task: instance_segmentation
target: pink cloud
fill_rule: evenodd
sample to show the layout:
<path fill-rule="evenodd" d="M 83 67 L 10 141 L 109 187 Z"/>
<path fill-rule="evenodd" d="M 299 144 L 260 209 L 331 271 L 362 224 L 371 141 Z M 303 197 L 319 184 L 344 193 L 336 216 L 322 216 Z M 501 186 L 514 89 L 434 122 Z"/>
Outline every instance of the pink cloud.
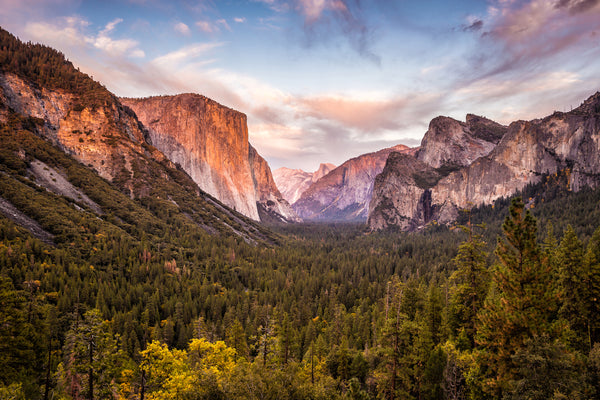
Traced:
<path fill-rule="evenodd" d="M 545 0 L 533 0 L 521 6 L 516 5 L 512 2 L 500 2 L 490 12 L 490 17 L 488 35 L 504 44 L 508 50 L 518 55 L 531 58 L 535 57 L 552 56 L 572 46 L 592 40 L 593 32 L 600 28 L 600 2 L 596 0 L 560 0 L 556 2 Z"/>
<path fill-rule="evenodd" d="M 213 34 L 221 32 L 221 28 L 231 31 L 231 27 L 225 19 L 220 19 L 213 22 L 208 20 L 201 20 L 196 22 L 196 26 L 202 31 L 208 34 Z"/>
<path fill-rule="evenodd" d="M 176 31 L 185 36 L 189 36 L 191 33 L 191 32 L 190 28 L 186 24 L 182 22 L 179 22 L 174 25 L 175 32 Z"/>
<path fill-rule="evenodd" d="M 196 26 L 202 31 L 206 33 L 213 33 L 218 32 L 219 28 L 209 21 L 196 21 Z"/>
<path fill-rule="evenodd" d="M 341 0 L 297 0 L 296 7 L 303 13 L 306 18 L 307 23 L 313 23 L 319 19 L 325 11 L 332 11 L 344 13 L 350 12 L 349 11 L 345 3 Z"/>
<path fill-rule="evenodd" d="M 346 96 L 326 96 L 298 99 L 299 113 L 301 117 L 310 117 L 330 123 L 341 124 L 347 128 L 361 131 L 367 134 L 385 131 L 399 131 L 407 125 L 407 121 L 413 121 L 423 118 L 431 118 L 434 111 L 439 105 L 441 100 L 439 94 L 422 94 L 414 93 L 385 99 L 358 99 Z"/>
<path fill-rule="evenodd" d="M 293 12 L 299 15 L 304 22 L 302 27 L 306 40 L 305 45 L 324 44 L 334 40 L 338 37 L 345 37 L 353 50 L 363 57 L 379 65 L 381 61 L 380 56 L 374 53 L 372 49 L 372 42 L 374 34 L 374 30 L 366 17 L 360 1 L 338 0 L 255 0 L 265 4 L 278 13 L 284 13 Z M 374 2 L 385 2 L 382 0 L 370 0 Z"/>
<path fill-rule="evenodd" d="M 395 128 L 398 124 L 394 119 L 394 114 L 407 104 L 407 100 L 402 98 L 389 101 L 383 101 L 377 100 L 373 101 L 357 100 L 344 97 L 314 97 L 304 99 L 301 104 L 305 107 L 304 113 L 308 116 L 319 119 L 332 120 L 350 127 L 354 127 L 362 129 L 377 129 L 382 127 Z"/>

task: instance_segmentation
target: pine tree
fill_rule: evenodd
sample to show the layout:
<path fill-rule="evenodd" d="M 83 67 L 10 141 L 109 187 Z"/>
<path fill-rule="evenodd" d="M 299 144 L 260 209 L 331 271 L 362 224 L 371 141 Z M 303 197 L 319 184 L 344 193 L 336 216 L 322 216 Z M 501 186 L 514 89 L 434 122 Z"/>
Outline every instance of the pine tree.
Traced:
<path fill-rule="evenodd" d="M 478 345 L 478 360 L 484 374 L 483 390 L 498 398 L 511 392 L 513 383 L 521 380 L 521 368 L 513 357 L 514 353 L 523 356 L 531 339 L 541 338 L 552 343 L 558 337 L 558 329 L 553 320 L 557 306 L 556 294 L 551 290 L 551 269 L 542 263 L 541 251 L 536 241 L 536 221 L 529 211 L 524 212 L 524 204 L 519 197 L 512 201 L 509 212 L 502 227 L 504 236 L 498 239 L 496 254 L 500 262 L 493 273 L 493 281 L 496 287 L 497 295 L 485 303 L 484 308 L 479 315 L 478 330 L 475 341 Z M 557 382 L 549 382 L 550 387 Z"/>
<path fill-rule="evenodd" d="M 484 250 L 486 245 L 481 236 L 473 231 L 474 227 L 470 223 L 460 228 L 468 235 L 468 239 L 460 244 L 457 255 L 453 260 L 457 267 L 450 279 L 456 285 L 452 291 L 450 310 L 451 310 L 450 322 L 454 335 L 460 336 L 463 331 L 471 347 L 473 346 L 476 329 L 477 314 L 483 305 L 488 288 L 489 276 L 486 259 L 487 255 Z M 486 226 L 479 226 L 482 230 Z"/>
<path fill-rule="evenodd" d="M 66 395 L 72 398 L 81 399 L 107 398 L 117 390 L 116 381 L 128 359 L 122 350 L 117 347 L 117 340 L 109 331 L 107 323 L 103 321 L 98 310 L 93 309 L 86 312 L 81 320 L 77 316 L 66 336 L 63 348 L 64 360 L 58 367 L 58 390 L 61 395 Z"/>
<path fill-rule="evenodd" d="M 589 288 L 588 284 L 589 278 L 589 272 L 584 263 L 584 249 L 583 245 L 579 240 L 572 227 L 569 225 L 560 244 L 558 253 L 559 269 L 559 285 L 561 292 L 561 306 L 559 312 L 560 317 L 567 321 L 573 333 L 572 344 L 579 350 L 583 350 L 587 349 L 586 353 L 591 350 L 591 344 L 588 339 L 590 330 L 589 320 L 590 320 L 589 308 L 590 304 Z"/>
<path fill-rule="evenodd" d="M 404 297 L 406 286 L 395 276 L 388 284 L 384 301 L 384 325 L 381 333 L 382 343 L 381 353 L 385 361 L 381 370 L 376 373 L 378 384 L 378 391 L 382 397 L 390 400 L 410 398 L 410 393 L 413 389 L 411 380 L 408 355 L 414 344 L 414 338 L 418 330 L 417 324 L 408 318 L 402 309 L 413 309 L 414 304 L 405 304 L 408 300 Z"/>
<path fill-rule="evenodd" d="M 590 348 L 593 348 L 595 343 L 600 343 L 600 228 L 597 228 L 591 238 L 587 247 L 584 259 L 584 263 L 588 271 L 587 289 L 589 297 L 588 309 L 589 323 L 589 342 Z"/>

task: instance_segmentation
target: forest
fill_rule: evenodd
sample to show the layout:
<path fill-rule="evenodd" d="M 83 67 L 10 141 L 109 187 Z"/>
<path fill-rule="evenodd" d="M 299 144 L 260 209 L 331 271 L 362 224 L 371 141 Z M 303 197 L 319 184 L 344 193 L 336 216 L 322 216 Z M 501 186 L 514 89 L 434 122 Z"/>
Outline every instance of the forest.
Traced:
<path fill-rule="evenodd" d="M 11 204 L 38 228 L 35 234 L 0 212 L 0 399 L 414 399 L 600 399 L 600 190 L 584 189 L 574 194 L 567 186 L 568 170 L 544 177 L 513 198 L 464 211 L 452 227 L 433 223 L 420 232 L 369 232 L 365 224 L 315 224 L 261 225 L 228 211 L 215 200 L 200 194 L 182 170 L 155 162 L 152 177 L 133 165 L 133 180 L 152 182 L 146 196 L 135 197 L 125 194 L 118 180 L 110 183 L 39 136 L 45 121 L 22 116 L 0 104 L 0 205 Z M 66 90 L 77 95 L 75 107 L 97 107 L 117 101 L 105 88 L 77 70 L 58 52 L 44 46 L 22 43 L 0 29 L 0 67 L 40 86 Z M 31 165 L 39 163 L 61 175 L 103 212 L 99 212 L 79 199 L 54 193 L 36 181 Z"/>
<path fill-rule="evenodd" d="M 191 223 L 159 196 L 130 200 L 113 186 L 26 129 L 29 121 L 13 121 L 13 126 L 4 126 L 0 186 L 2 195 L 39 222 L 52 236 L 51 242 L 41 241 L 2 215 L 0 221 L 0 399 L 288 399 L 586 399 L 600 397 L 600 228 L 600 190 L 585 189 L 575 194 L 566 190 L 565 175 L 546 176 L 539 184 L 527 187 L 519 196 L 465 212 L 454 226 L 432 225 L 420 233 L 368 232 L 362 224 L 293 224 L 262 227 L 262 242 L 249 242 L 226 232 L 211 234 Z M 27 174 L 28 156 L 60 169 L 109 213 L 99 216 L 35 184 Z M 25 161 L 13 156 L 26 147 Z"/>

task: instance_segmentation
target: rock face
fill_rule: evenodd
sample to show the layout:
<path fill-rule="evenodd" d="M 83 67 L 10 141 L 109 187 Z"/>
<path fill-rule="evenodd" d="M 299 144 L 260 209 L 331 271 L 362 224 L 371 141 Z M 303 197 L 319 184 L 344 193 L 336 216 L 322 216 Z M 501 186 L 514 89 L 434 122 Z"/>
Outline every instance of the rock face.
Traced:
<path fill-rule="evenodd" d="M 257 201 L 259 214 L 265 213 L 269 216 L 271 220 L 286 222 L 301 222 L 301 220 L 296 214 L 288 202 L 282 196 L 277 187 L 268 164 L 258 153 L 252 146 L 250 146 L 248 158 L 250 164 Z M 261 220 L 267 219 L 261 215 Z"/>
<path fill-rule="evenodd" d="M 195 94 L 181 94 L 183 95 L 153 97 L 142 99 L 121 99 L 123 104 L 133 110 L 148 132 L 148 140 L 152 145 L 165 154 L 168 159 L 182 167 L 202 189 L 233 209 L 255 220 L 260 220 L 257 203 L 265 205 L 269 202 L 275 202 L 268 210 L 275 212 L 281 211 L 281 216 L 288 220 L 294 220 L 296 216 L 277 190 L 266 163 L 249 144 L 246 118 L 244 114 L 221 105 L 203 96 Z M 253 166 L 258 166 L 259 171 L 253 171 Z"/>
<path fill-rule="evenodd" d="M 452 159 L 449 157 L 426 157 L 422 155 L 435 153 L 426 148 L 419 151 L 418 158 L 428 161 L 428 167 L 437 167 L 437 172 L 448 174 L 430 182 L 424 188 L 430 193 L 424 197 L 417 191 L 407 175 L 413 174 L 408 159 L 389 164 L 376 181 L 369 219 L 370 229 L 381 229 L 394 226 L 409 230 L 435 220 L 444 223 L 454 221 L 459 209 L 482 204 L 489 204 L 499 198 L 509 196 L 524 188 L 527 184 L 539 182 L 541 175 L 567 171 L 570 189 L 576 191 L 585 186 L 596 187 L 600 184 L 600 93 L 596 93 L 575 110 L 567 113 L 555 113 L 543 119 L 513 122 L 497 145 L 486 155 L 476 158 L 463 155 L 464 159 L 475 159 L 469 164 L 449 173 L 439 161 Z M 422 208 L 429 208 L 428 218 L 423 218 L 415 209 L 414 202 L 420 203 Z M 424 140 L 423 148 L 432 145 Z M 453 129 L 452 137 L 459 137 Z M 392 192 L 391 187 L 398 188 Z"/>
<path fill-rule="evenodd" d="M 431 207 L 431 192 L 429 187 L 440 179 L 440 174 L 433 168 L 411 155 L 392 152 L 389 156 L 381 174 L 377 175 L 374 184 L 374 191 L 370 206 L 369 223 L 370 229 L 377 230 L 391 226 L 395 226 L 403 230 L 414 230 L 429 220 L 434 211 Z"/>
<path fill-rule="evenodd" d="M 0 45 L 3 57 L 0 61 L 0 122 L 3 126 L 1 145 L 6 147 L 3 154 L 13 154 L 25 163 L 18 163 L 18 174 L 24 174 L 42 190 L 47 190 L 69 198 L 75 208 L 84 213 L 113 214 L 118 225 L 138 224 L 154 230 L 154 222 L 162 221 L 171 223 L 173 215 L 185 224 L 190 224 L 212 235 L 223 235 L 241 238 L 248 243 L 272 242 L 270 235 L 247 217 L 233 211 L 199 188 L 189 175 L 149 143 L 149 132 L 141 123 L 134 112 L 100 84 L 76 69 L 62 54 L 47 47 L 23 42 L 0 28 Z M 222 124 L 235 126 L 223 131 L 229 133 L 239 130 L 246 134 L 224 139 L 239 142 L 245 153 L 242 157 L 248 165 L 252 154 L 257 173 L 248 172 L 252 195 L 267 203 L 270 198 L 255 193 L 255 181 L 274 187 L 268 166 L 248 145 L 245 118 L 238 119 L 224 118 Z M 27 228 L 36 236 L 50 243 L 53 239 L 24 218 L 18 218 L 17 223 Z M 10 209 L 22 205 L 10 203 L 11 199 L 4 199 L 0 205 L 0 213 L 18 215 Z M 126 199 L 123 193 L 139 200 L 120 207 Z M 39 138 L 45 139 L 57 148 L 50 146 Z M 61 155 L 61 150 L 73 157 Z M 117 208 L 122 214 L 114 213 Z"/>
<path fill-rule="evenodd" d="M 490 153 L 499 142 L 506 132 L 507 128 L 488 119 L 470 114 L 466 116 L 466 123 L 447 117 L 440 116 L 431 121 L 428 129 L 423 138 L 420 149 L 417 154 L 417 158 L 434 168 L 447 167 L 459 167 L 469 165 L 476 159 Z"/>
<path fill-rule="evenodd" d="M 41 134 L 67 153 L 73 156 L 80 162 L 93 168 L 104 178 L 114 182 L 132 195 L 144 193 L 148 188 L 139 182 L 134 185 L 133 178 L 134 169 L 143 170 L 148 168 L 146 158 L 160 159 L 165 157 L 155 150 L 145 146 L 144 134 L 135 115 L 127 110 L 111 95 L 106 96 L 111 100 L 99 107 L 86 107 L 78 105 L 76 96 L 64 90 L 51 90 L 33 85 L 19 77 L 9 73 L 0 73 L 0 103 L 22 115 L 43 120 L 44 124 Z M 4 118 L 5 113 L 0 113 L 0 118 Z"/>
<path fill-rule="evenodd" d="M 291 204 L 297 201 L 304 192 L 315 182 L 337 167 L 333 164 L 327 163 L 321 163 L 317 171 L 310 173 L 304 171 L 300 169 L 291 169 L 283 167 L 279 168 L 273 172 L 273 177 L 278 188 L 281 192 L 282 196 Z"/>
<path fill-rule="evenodd" d="M 302 194 L 299 200 L 292 205 L 297 214 L 304 219 L 314 220 L 345 221 L 363 221 L 367 219 L 369 204 L 372 195 L 375 178 L 383 169 L 389 154 L 394 151 L 410 154 L 416 151 L 403 145 L 393 147 L 360 156 L 347 161 L 327 174 L 312 185 Z"/>

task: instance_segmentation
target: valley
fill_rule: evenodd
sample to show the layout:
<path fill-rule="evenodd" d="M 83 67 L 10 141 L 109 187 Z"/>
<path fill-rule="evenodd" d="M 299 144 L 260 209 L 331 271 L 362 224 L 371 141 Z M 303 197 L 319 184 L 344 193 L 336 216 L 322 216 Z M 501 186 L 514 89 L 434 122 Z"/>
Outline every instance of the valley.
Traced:
<path fill-rule="evenodd" d="M 22 42 L 5 30 L 0 31 L 0 399 L 415 399 L 596 398 L 600 392 L 600 170 L 600 94 L 596 93 L 569 112 L 504 125 L 469 113 L 464 122 L 448 117 L 433 118 L 418 148 L 399 144 L 349 159 L 337 166 L 323 162 L 314 173 L 283 167 L 272 172 L 267 162 L 250 143 L 246 115 L 196 93 L 120 99 L 48 46 Z"/>

